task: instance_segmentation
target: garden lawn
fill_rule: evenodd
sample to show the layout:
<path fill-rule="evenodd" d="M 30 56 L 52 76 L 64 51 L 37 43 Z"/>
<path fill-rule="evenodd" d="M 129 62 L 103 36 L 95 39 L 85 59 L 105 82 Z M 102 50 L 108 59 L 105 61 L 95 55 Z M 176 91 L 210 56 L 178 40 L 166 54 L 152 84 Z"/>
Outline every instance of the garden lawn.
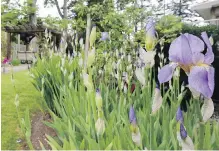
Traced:
<path fill-rule="evenodd" d="M 17 143 L 16 141 L 23 136 L 19 128 L 19 127 L 16 109 L 14 102 L 16 94 L 16 93 L 19 95 L 19 112 L 21 117 L 24 117 L 24 113 L 27 107 L 28 108 L 29 108 L 31 113 L 38 111 L 40 109 L 40 103 L 42 99 L 40 94 L 31 83 L 31 78 L 29 75 L 29 71 L 21 71 L 23 72 L 18 72 L 14 73 L 14 81 L 16 89 L 17 92 L 15 92 L 11 79 L 11 73 L 6 74 L 2 74 L 1 83 L 1 91 L 2 89 L 1 96 L 1 112 L 2 110 L 1 117 L 1 127 L 2 125 L 1 134 L 1 146 L 2 150 L 11 150 L 22 149 L 22 143 Z"/>

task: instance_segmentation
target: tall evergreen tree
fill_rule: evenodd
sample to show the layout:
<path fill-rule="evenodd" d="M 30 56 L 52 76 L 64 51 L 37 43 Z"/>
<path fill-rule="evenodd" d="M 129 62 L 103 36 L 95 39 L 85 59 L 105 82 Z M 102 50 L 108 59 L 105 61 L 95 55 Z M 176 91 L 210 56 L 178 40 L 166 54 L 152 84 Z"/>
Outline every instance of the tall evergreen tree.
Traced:
<path fill-rule="evenodd" d="M 169 7 L 174 15 L 180 16 L 183 20 L 187 21 L 191 21 L 193 20 L 194 22 L 195 17 L 199 17 L 199 14 L 192 10 L 191 10 L 190 6 L 196 1 L 194 0 L 173 0 L 171 1 L 173 2 L 169 3 Z"/>

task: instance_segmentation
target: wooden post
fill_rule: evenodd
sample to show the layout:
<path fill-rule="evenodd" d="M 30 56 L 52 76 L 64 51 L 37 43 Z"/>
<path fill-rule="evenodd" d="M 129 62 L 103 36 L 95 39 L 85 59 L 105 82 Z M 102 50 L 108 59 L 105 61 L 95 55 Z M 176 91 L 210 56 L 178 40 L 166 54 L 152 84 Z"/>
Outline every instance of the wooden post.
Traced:
<path fill-rule="evenodd" d="M 16 44 L 17 47 L 15 53 L 15 57 L 17 60 L 18 56 L 18 52 L 20 51 L 20 34 L 18 34 L 17 37 L 17 46 Z"/>
<path fill-rule="evenodd" d="M 27 55 L 27 51 L 29 51 L 29 44 L 27 42 L 26 47 L 25 55 L 26 57 L 26 61 L 28 64 Z"/>
<path fill-rule="evenodd" d="M 18 51 L 20 51 L 20 34 L 18 34 Z"/>
<path fill-rule="evenodd" d="M 56 49 L 56 35 L 52 36 L 54 37 L 53 41 L 53 45 L 54 49 L 53 47 L 55 53 L 56 50 L 55 47 Z"/>
<path fill-rule="evenodd" d="M 11 57 L 11 33 L 7 33 L 7 59 L 10 59 Z"/>

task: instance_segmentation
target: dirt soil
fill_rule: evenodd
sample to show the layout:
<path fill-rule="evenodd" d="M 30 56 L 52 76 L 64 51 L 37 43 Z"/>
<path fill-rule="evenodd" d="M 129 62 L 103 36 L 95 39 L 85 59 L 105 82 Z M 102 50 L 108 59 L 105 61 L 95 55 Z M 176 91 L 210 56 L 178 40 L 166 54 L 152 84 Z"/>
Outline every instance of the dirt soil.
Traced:
<path fill-rule="evenodd" d="M 42 150 L 40 145 L 39 141 L 43 144 L 46 150 L 51 150 L 51 148 L 49 144 L 47 142 L 45 134 L 49 135 L 49 136 L 53 137 L 57 136 L 55 131 L 51 128 L 47 126 L 42 122 L 45 121 L 50 122 L 52 121 L 51 117 L 48 113 L 44 114 L 41 112 L 39 112 L 34 115 L 33 115 L 31 124 L 32 128 L 32 130 L 31 141 L 35 150 Z"/>

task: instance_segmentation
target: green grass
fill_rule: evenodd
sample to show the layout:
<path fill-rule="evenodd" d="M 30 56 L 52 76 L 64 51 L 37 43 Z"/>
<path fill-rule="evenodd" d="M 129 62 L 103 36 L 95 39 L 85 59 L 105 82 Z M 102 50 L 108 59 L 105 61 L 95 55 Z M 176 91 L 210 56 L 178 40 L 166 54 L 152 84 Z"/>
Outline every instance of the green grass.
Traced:
<path fill-rule="evenodd" d="M 16 140 L 20 138 L 23 138 L 22 134 L 19 128 L 19 124 L 16 109 L 14 102 L 16 93 L 19 95 L 19 112 L 21 117 L 24 117 L 24 113 L 27 107 L 28 108 L 29 108 L 31 113 L 35 112 L 41 109 L 39 104 L 42 99 L 40 94 L 31 83 L 31 79 L 28 71 L 24 71 L 20 72 L 14 73 L 14 80 L 17 93 L 15 90 L 11 81 L 11 73 L 6 74 L 2 74 L 1 83 L 2 92 L 1 93 L 2 96 L 1 101 L 1 112 L 2 110 L 1 117 L 1 127 L 2 125 L 1 134 L 2 138 L 1 142 L 1 146 L 2 150 L 12 150 L 21 149 L 22 145 L 22 144 L 17 143 Z"/>

